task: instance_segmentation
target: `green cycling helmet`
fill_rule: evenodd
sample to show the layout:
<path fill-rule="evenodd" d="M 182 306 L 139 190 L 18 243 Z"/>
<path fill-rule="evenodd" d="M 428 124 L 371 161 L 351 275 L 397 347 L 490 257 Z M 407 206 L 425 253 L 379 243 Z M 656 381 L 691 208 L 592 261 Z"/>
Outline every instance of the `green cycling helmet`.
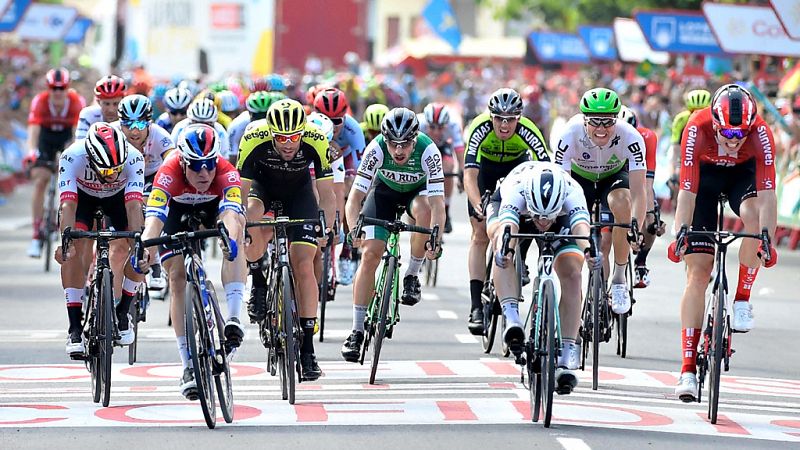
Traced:
<path fill-rule="evenodd" d="M 709 91 L 702 89 L 694 90 L 688 92 L 685 97 L 685 104 L 687 109 L 691 112 L 704 108 L 710 105 L 711 101 L 711 94 Z"/>
<path fill-rule="evenodd" d="M 247 97 L 246 102 L 246 107 L 249 112 L 254 113 L 266 113 L 269 108 L 274 101 L 268 93 L 264 91 L 257 91 L 252 93 Z"/>
<path fill-rule="evenodd" d="M 380 131 L 382 122 L 389 109 L 386 105 L 380 104 L 372 104 L 367 107 L 364 112 L 363 119 L 368 130 L 373 131 Z"/>
<path fill-rule="evenodd" d="M 621 103 L 617 93 L 612 90 L 605 88 L 595 88 L 586 92 L 582 97 L 580 103 L 580 111 L 584 114 L 618 114 L 621 107 Z"/>

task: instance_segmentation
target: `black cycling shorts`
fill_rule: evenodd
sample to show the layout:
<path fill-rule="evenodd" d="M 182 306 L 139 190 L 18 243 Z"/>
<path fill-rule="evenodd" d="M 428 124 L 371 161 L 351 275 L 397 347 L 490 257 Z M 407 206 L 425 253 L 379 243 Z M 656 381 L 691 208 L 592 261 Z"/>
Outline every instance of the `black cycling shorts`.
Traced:
<path fill-rule="evenodd" d="M 391 188 L 378 178 L 374 183 L 374 187 L 368 194 L 364 202 L 362 209 L 362 213 L 365 217 L 369 217 L 387 221 L 394 221 L 406 211 L 413 219 L 411 212 L 412 201 L 425 189 L 425 184 L 415 190 L 407 192 L 399 192 Z M 361 228 L 365 235 L 365 239 L 377 239 L 387 241 L 389 235 L 388 230 L 382 227 L 365 225 Z"/>
<path fill-rule="evenodd" d="M 282 191 L 278 192 L 274 189 L 269 189 L 263 184 L 253 179 L 248 198 L 258 198 L 264 205 L 265 213 L 271 211 L 273 202 L 281 203 L 282 211 L 273 211 L 277 215 L 287 216 L 291 219 L 319 219 L 319 206 L 310 182 L 288 192 L 285 186 L 282 186 Z M 308 224 L 301 227 L 291 227 L 287 231 L 290 242 L 303 242 L 317 247 L 317 234 L 314 225 Z"/>
<path fill-rule="evenodd" d="M 531 160 L 527 152 L 519 158 L 510 162 L 496 162 L 483 159 L 478 170 L 478 187 L 481 195 L 487 190 L 495 192 L 499 181 L 509 174 L 516 166 L 523 162 Z M 472 204 L 467 199 L 468 207 L 468 213 L 470 217 L 474 216 L 475 211 Z"/>
<path fill-rule="evenodd" d="M 128 227 L 127 213 L 125 205 L 124 194 L 124 190 L 109 197 L 103 198 L 94 197 L 78 188 L 78 200 L 76 212 L 75 228 L 83 230 L 90 230 L 94 229 L 94 223 L 95 213 L 98 209 L 102 211 L 105 217 L 106 227 L 121 231 L 126 231 Z"/>
<path fill-rule="evenodd" d="M 595 201 L 599 198 L 601 206 L 601 222 L 613 222 L 613 217 L 610 213 L 608 202 L 608 196 L 611 191 L 618 189 L 629 189 L 629 179 L 627 170 L 622 169 L 614 174 L 595 182 L 582 177 L 574 173 L 571 174 L 573 179 L 582 187 L 588 208 L 593 212 Z M 591 213 L 592 221 L 595 214 Z"/>
<path fill-rule="evenodd" d="M 173 201 L 170 202 L 168 215 L 162 231 L 162 236 L 174 234 L 181 231 L 191 231 L 188 222 L 183 220 L 184 215 L 200 212 L 203 218 L 201 225 L 203 229 L 214 229 L 216 226 L 219 204 L 219 198 L 214 200 L 193 205 L 180 203 Z M 174 256 L 182 254 L 181 245 L 177 243 L 172 243 L 159 246 L 159 252 L 162 262 Z"/>
<path fill-rule="evenodd" d="M 72 140 L 73 134 L 73 129 L 69 128 L 62 131 L 53 131 L 47 128 L 41 128 L 38 143 L 38 153 L 33 167 L 42 167 L 47 168 L 54 172 L 58 165 L 56 159 L 58 153 L 63 151 L 68 143 Z"/>

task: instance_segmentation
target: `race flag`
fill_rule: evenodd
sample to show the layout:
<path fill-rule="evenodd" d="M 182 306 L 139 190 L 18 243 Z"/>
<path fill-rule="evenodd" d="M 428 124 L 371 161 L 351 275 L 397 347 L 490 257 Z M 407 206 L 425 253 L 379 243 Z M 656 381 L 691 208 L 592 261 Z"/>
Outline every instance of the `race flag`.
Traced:
<path fill-rule="evenodd" d="M 457 51 L 462 39 L 461 33 L 454 14 L 448 0 L 430 0 L 422 12 L 422 16 L 435 33 L 452 47 L 454 51 Z"/>

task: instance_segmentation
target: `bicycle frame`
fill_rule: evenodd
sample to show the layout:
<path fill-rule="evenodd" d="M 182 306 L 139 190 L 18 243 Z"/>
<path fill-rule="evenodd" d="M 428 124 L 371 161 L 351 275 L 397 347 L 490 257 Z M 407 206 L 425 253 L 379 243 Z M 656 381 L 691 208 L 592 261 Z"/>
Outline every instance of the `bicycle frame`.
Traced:
<path fill-rule="evenodd" d="M 388 265 L 394 257 L 396 269 L 400 266 L 399 261 L 400 257 L 399 242 L 399 237 L 397 233 L 391 233 L 388 240 L 386 250 L 382 258 L 383 262 L 380 274 L 375 284 L 376 288 L 368 306 L 366 320 L 370 323 L 376 323 L 379 319 L 379 307 L 383 294 L 382 289 L 385 285 L 385 279 L 388 269 Z M 390 335 L 392 327 L 399 321 L 399 277 L 395 276 L 393 280 L 391 297 L 393 301 L 388 313 L 386 325 L 388 334 Z"/>

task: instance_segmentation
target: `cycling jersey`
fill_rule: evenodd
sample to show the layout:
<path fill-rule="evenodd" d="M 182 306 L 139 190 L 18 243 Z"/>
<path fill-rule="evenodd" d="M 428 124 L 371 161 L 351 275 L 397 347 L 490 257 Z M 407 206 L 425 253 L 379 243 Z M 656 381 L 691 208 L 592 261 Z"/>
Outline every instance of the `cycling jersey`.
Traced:
<path fill-rule="evenodd" d="M 244 111 L 235 118 L 230 124 L 227 130 L 229 141 L 230 155 L 238 155 L 240 142 L 245 133 L 246 128 L 251 122 L 250 114 L 249 111 Z"/>
<path fill-rule="evenodd" d="M 688 110 L 683 110 L 674 117 L 672 125 L 671 134 L 671 144 L 679 144 L 681 140 L 681 137 L 686 126 L 692 113 Z"/>
<path fill-rule="evenodd" d="M 381 133 L 378 131 L 370 130 L 367 125 L 366 122 L 360 122 L 359 125 L 360 127 L 365 140 L 365 144 L 369 144 L 373 139 L 370 135 L 375 135 L 377 138 L 377 135 Z"/>
<path fill-rule="evenodd" d="M 153 123 L 149 123 L 148 136 L 141 151 L 145 159 L 145 176 L 148 177 L 156 173 L 163 162 L 168 151 L 177 148 L 167 131 Z M 121 126 L 120 121 L 111 122 L 111 126 L 121 131 Z"/>
<path fill-rule="evenodd" d="M 559 138 L 555 152 L 555 163 L 559 165 L 565 170 L 588 180 L 596 182 L 615 174 L 624 169 L 627 160 L 627 171 L 646 170 L 645 155 L 645 145 L 642 136 L 633 126 L 623 121 L 617 121 L 614 127 L 614 135 L 606 146 L 595 145 L 587 133 L 583 114 L 577 114 L 570 119 L 565 126 Z"/>
<path fill-rule="evenodd" d="M 223 126 L 216 122 L 212 124 L 220 144 L 220 153 L 223 157 L 227 158 L 231 156 L 235 156 L 235 154 L 232 155 L 230 151 L 230 144 L 227 131 Z M 176 124 L 172 130 L 171 135 L 171 140 L 176 143 L 176 146 L 180 141 L 181 134 L 184 129 L 193 123 L 191 119 L 185 118 Z"/>
<path fill-rule="evenodd" d="M 435 143 L 442 153 L 448 155 L 452 155 L 453 151 L 460 152 L 464 150 L 464 141 L 462 135 L 462 131 L 458 123 L 451 121 L 445 127 L 443 138 L 443 142 L 435 142 Z M 430 125 L 425 118 L 424 114 L 418 114 L 418 118 L 420 125 L 420 131 L 429 135 Z"/>
<path fill-rule="evenodd" d="M 416 139 L 414 150 L 407 161 L 401 165 L 395 163 L 389 152 L 383 135 L 379 135 L 367 148 L 358 170 L 353 186 L 357 190 L 367 193 L 376 178 L 394 190 L 400 192 L 409 192 L 419 190 L 424 184 L 426 196 L 444 196 L 444 177 L 439 150 L 429 137 L 423 133 L 419 133 Z"/>
<path fill-rule="evenodd" d="M 467 131 L 467 146 L 465 160 L 465 168 L 479 168 L 483 159 L 494 162 L 508 162 L 520 159 L 530 153 L 536 160 L 545 161 L 550 161 L 546 143 L 540 131 L 533 122 L 524 117 L 520 117 L 515 132 L 510 139 L 503 141 L 498 138 L 494 131 L 491 116 L 487 111 L 475 118 Z"/>
<path fill-rule="evenodd" d="M 641 134 L 644 141 L 646 152 L 645 150 L 646 169 L 647 171 L 646 178 L 654 178 L 655 175 L 658 145 L 658 138 L 655 132 L 643 126 L 640 126 L 635 129 Z"/>
<path fill-rule="evenodd" d="M 101 181 L 89 164 L 84 142 L 76 142 L 66 149 L 61 155 L 58 181 L 60 201 L 72 201 L 77 202 L 79 191 L 97 198 L 109 198 L 120 192 L 124 191 L 124 202 L 141 201 L 144 184 L 144 156 L 137 150 L 128 144 L 128 156 L 123 170 L 114 181 Z"/>
<path fill-rule="evenodd" d="M 213 201 L 218 201 L 218 214 L 228 209 L 239 213 L 243 213 L 241 189 L 241 182 L 238 171 L 232 164 L 218 155 L 215 176 L 208 190 L 200 192 L 187 181 L 179 156 L 176 154 L 169 157 L 159 169 L 154 179 L 152 191 L 147 202 L 146 217 L 157 217 L 164 223 L 169 215 L 171 202 L 187 205 L 196 205 Z"/>
<path fill-rule="evenodd" d="M 80 111 L 79 120 L 75 132 L 75 139 L 77 140 L 86 138 L 89 129 L 92 124 L 103 121 L 101 109 L 100 105 L 91 105 L 84 108 Z"/>
<path fill-rule="evenodd" d="M 173 129 L 175 124 L 173 124 L 168 113 L 163 111 L 158 117 L 155 122 L 155 123 L 161 127 L 169 133 L 171 133 Z"/>
<path fill-rule="evenodd" d="M 346 170 L 346 176 L 354 176 L 364 152 L 366 144 L 366 140 L 358 121 L 346 114 L 343 128 L 337 137 L 334 138 L 334 142 L 341 148 Z"/>
<path fill-rule="evenodd" d="M 63 107 L 57 110 L 50 100 L 50 91 L 45 91 L 38 94 L 32 100 L 28 117 L 28 124 L 33 125 L 40 125 L 43 131 L 47 131 L 58 132 L 67 130 L 71 131 L 78 123 L 81 110 L 85 105 L 84 99 L 73 89 L 69 89 Z"/>
<path fill-rule="evenodd" d="M 757 116 L 751 128 L 750 135 L 736 154 L 730 155 L 717 143 L 712 123 L 711 108 L 706 108 L 699 111 L 690 118 L 682 136 L 681 145 L 682 152 L 681 156 L 680 189 L 696 193 L 701 182 L 700 177 L 700 165 L 713 165 L 727 167 L 743 164 L 750 160 L 755 160 L 755 190 L 775 190 L 774 141 L 772 131 L 761 116 Z"/>

